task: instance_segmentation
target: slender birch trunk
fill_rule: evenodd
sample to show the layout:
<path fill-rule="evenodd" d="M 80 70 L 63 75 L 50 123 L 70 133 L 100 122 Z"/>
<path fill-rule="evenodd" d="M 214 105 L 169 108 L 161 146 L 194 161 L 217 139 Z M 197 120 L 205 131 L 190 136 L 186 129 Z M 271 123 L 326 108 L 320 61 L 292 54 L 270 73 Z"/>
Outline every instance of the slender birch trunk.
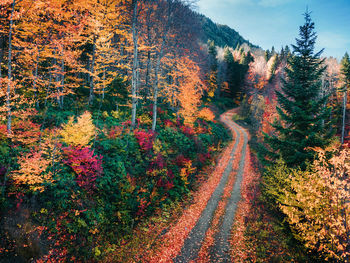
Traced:
<path fill-rule="evenodd" d="M 343 108 L 342 125 L 342 129 L 341 140 L 341 144 L 343 144 L 344 143 L 345 131 L 346 114 L 347 99 L 347 87 L 344 93 L 343 104 Z"/>
<path fill-rule="evenodd" d="M 0 78 L 2 78 L 2 64 L 3 60 L 4 50 L 5 47 L 3 46 L 4 44 L 4 39 L 2 35 L 0 38 L 0 44 L 1 48 L 0 53 Z"/>
<path fill-rule="evenodd" d="M 156 128 L 157 118 L 157 104 L 158 100 L 159 84 L 159 73 L 161 60 L 163 57 L 164 50 L 170 25 L 171 5 L 171 0 L 168 0 L 168 19 L 165 31 L 163 35 L 162 40 L 160 51 L 158 53 L 157 61 L 155 71 L 154 91 L 153 106 L 153 116 L 152 125 L 152 129 L 154 132 Z"/>
<path fill-rule="evenodd" d="M 89 84 L 90 88 L 90 92 L 88 101 L 88 105 L 91 105 L 93 99 L 94 91 L 94 72 L 95 66 L 96 48 L 96 38 L 94 37 L 93 47 L 93 51 L 91 64 L 90 69 L 90 80 L 89 78 L 90 83 Z"/>
<path fill-rule="evenodd" d="M 49 82 L 47 86 L 46 93 L 46 94 L 44 105 L 46 109 L 47 106 L 47 102 L 50 90 L 50 88 L 52 81 L 52 68 L 50 69 L 49 78 Z"/>
<path fill-rule="evenodd" d="M 137 19 L 137 14 L 138 0 L 133 0 L 133 13 L 132 26 L 133 46 L 133 57 L 132 78 L 132 114 L 131 127 L 135 127 L 136 122 L 136 118 L 137 98 L 136 94 L 137 92 L 137 80 L 138 60 L 138 40 Z"/>
<path fill-rule="evenodd" d="M 161 50 L 158 55 L 155 70 L 154 90 L 153 104 L 153 116 L 152 125 L 152 129 L 154 132 L 156 128 L 157 116 L 157 106 L 158 98 L 159 80 L 159 74 L 160 64 L 162 56 L 163 50 L 163 45 L 162 43 Z"/>
<path fill-rule="evenodd" d="M 36 65 L 34 75 L 33 86 L 34 92 L 34 96 L 36 107 L 37 108 L 39 108 L 38 90 L 37 83 L 38 73 L 38 69 L 40 54 L 40 50 L 38 50 L 38 54 L 36 58 Z"/>

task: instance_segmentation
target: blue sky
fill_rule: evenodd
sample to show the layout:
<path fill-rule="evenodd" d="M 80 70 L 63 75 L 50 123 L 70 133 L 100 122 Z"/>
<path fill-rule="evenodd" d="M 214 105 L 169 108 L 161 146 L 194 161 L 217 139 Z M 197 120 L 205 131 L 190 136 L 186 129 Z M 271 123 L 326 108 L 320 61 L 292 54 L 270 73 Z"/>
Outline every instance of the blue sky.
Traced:
<path fill-rule="evenodd" d="M 317 48 L 325 48 L 324 55 L 336 57 L 340 59 L 347 50 L 350 54 L 350 0 L 198 0 L 198 11 L 204 14 L 210 18 L 215 22 L 228 25 L 240 33 L 245 38 L 265 49 L 269 49 L 273 46 L 279 50 L 284 45 L 295 44 L 295 39 L 298 35 L 299 27 L 304 22 L 302 14 L 306 11 L 306 5 L 312 13 L 311 15 L 318 33 Z"/>

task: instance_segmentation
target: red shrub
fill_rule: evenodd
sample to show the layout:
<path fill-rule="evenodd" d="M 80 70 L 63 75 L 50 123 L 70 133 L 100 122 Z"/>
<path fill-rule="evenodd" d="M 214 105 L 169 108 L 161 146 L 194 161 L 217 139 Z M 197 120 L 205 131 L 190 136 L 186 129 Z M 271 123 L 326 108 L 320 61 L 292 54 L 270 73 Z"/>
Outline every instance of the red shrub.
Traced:
<path fill-rule="evenodd" d="M 159 153 L 155 159 L 156 160 L 152 161 L 151 166 L 154 167 L 158 168 L 159 169 L 164 169 L 162 168 L 166 167 L 166 162 L 163 156 Z"/>
<path fill-rule="evenodd" d="M 144 130 L 135 130 L 134 133 L 135 136 L 141 149 L 145 151 L 150 151 L 153 147 L 153 142 L 155 135 L 153 131 L 148 131 L 148 132 Z"/>
<path fill-rule="evenodd" d="M 211 156 L 209 152 L 207 153 L 202 153 L 198 154 L 198 159 L 201 164 L 205 164 L 207 160 L 210 160 Z"/>
<path fill-rule="evenodd" d="M 180 167 L 182 167 L 186 164 L 184 163 L 187 163 L 191 160 L 187 158 L 185 158 L 183 154 L 181 154 L 177 156 L 175 160 L 175 164 Z"/>
<path fill-rule="evenodd" d="M 175 126 L 173 122 L 167 119 L 168 120 L 164 120 L 164 125 L 167 127 L 174 127 Z"/>
<path fill-rule="evenodd" d="M 108 137 L 111 139 L 115 139 L 120 136 L 123 132 L 124 128 L 123 126 L 116 126 L 112 128 L 111 128 L 108 133 Z"/>
<path fill-rule="evenodd" d="M 102 156 L 98 156 L 94 155 L 94 151 L 87 147 L 68 147 L 63 149 L 64 154 L 66 158 L 63 162 L 72 168 L 76 175 L 75 180 L 79 186 L 89 191 L 95 188 L 95 182 L 97 177 L 101 175 L 103 170 L 102 167 Z"/>
<path fill-rule="evenodd" d="M 183 133 L 188 136 L 191 136 L 195 134 L 194 130 L 190 127 L 188 126 L 181 126 L 180 128 Z"/>

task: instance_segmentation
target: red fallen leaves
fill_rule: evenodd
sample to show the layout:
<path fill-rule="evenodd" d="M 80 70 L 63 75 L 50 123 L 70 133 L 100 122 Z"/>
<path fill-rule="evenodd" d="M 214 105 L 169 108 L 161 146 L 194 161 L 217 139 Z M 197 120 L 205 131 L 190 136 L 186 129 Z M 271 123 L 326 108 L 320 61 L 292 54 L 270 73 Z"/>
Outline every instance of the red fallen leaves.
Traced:
<path fill-rule="evenodd" d="M 152 262 L 156 263 L 165 262 L 172 262 L 172 259 L 180 252 L 185 240 L 188 236 L 191 230 L 195 225 L 206 206 L 206 205 L 217 186 L 228 163 L 234 144 L 232 142 L 225 150 L 212 175 L 198 190 L 193 196 L 193 204 L 189 207 L 184 212 L 177 222 L 173 225 L 165 235 L 161 237 L 160 246 L 156 255 L 152 250 L 143 259 L 144 262 Z M 224 114 L 221 118 L 227 124 L 230 120 L 230 114 Z"/>
<path fill-rule="evenodd" d="M 197 221 L 205 207 L 212 194 L 216 188 L 220 180 L 230 156 L 230 152 L 232 149 L 232 145 L 226 149 L 223 155 L 219 164 L 216 168 L 213 174 L 206 183 L 202 185 L 198 191 L 193 195 L 194 202 L 183 214 L 179 219 L 177 223 L 163 236 L 162 244 L 159 253 L 156 255 L 150 255 L 147 261 L 152 262 L 171 262 L 171 259 L 175 257 L 179 253 L 184 242 L 191 230 L 195 225 Z"/>
<path fill-rule="evenodd" d="M 63 149 L 63 152 L 66 157 L 63 161 L 66 164 L 71 167 L 76 174 L 76 178 L 75 180 L 79 186 L 89 191 L 95 188 L 95 182 L 97 177 L 101 175 L 103 171 L 102 164 L 102 156 L 94 155 L 94 151 L 87 147 L 72 147 L 70 146 Z"/>
<path fill-rule="evenodd" d="M 231 248 L 231 255 L 234 262 L 245 262 L 249 261 L 256 262 L 257 259 L 255 255 L 255 247 L 247 246 L 247 242 L 245 234 L 246 229 L 247 225 L 246 223 L 246 219 L 252 212 L 252 201 L 255 197 L 259 181 L 259 176 L 254 170 L 251 165 L 250 152 L 249 147 L 247 147 L 246 158 L 246 163 L 244 171 L 244 175 L 241 187 L 241 194 L 242 198 L 238 205 L 232 232 L 230 240 Z"/>
<path fill-rule="evenodd" d="M 211 225 L 207 232 L 201 248 L 198 254 L 198 258 L 194 262 L 203 263 L 210 262 L 210 248 L 214 245 L 215 237 L 219 230 L 219 224 L 222 217 L 224 216 L 226 207 L 232 192 L 233 187 L 236 179 L 236 173 L 239 167 L 239 161 L 241 158 L 241 153 L 244 141 L 243 140 L 243 134 L 240 130 L 241 139 L 237 147 L 235 154 L 234 161 L 232 166 L 232 170 L 229 176 L 229 178 L 224 190 L 222 198 L 219 203 L 214 215 Z M 237 138 L 236 132 L 234 132 L 235 136 L 233 137 Z"/>

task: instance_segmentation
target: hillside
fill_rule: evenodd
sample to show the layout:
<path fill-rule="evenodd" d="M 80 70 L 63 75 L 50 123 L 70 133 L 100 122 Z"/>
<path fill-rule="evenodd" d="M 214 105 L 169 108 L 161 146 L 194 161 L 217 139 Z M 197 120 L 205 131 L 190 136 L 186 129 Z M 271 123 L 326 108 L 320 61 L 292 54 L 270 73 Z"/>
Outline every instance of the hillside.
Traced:
<path fill-rule="evenodd" d="M 227 46 L 235 48 L 239 43 L 239 45 L 246 44 L 252 48 L 259 48 L 259 46 L 253 44 L 241 36 L 238 32 L 226 25 L 217 24 L 207 17 L 201 14 L 198 14 L 198 19 L 200 23 L 202 30 L 201 39 L 200 39 L 203 43 L 207 43 L 208 40 L 214 40 L 215 44 L 220 47 L 224 47 Z"/>

